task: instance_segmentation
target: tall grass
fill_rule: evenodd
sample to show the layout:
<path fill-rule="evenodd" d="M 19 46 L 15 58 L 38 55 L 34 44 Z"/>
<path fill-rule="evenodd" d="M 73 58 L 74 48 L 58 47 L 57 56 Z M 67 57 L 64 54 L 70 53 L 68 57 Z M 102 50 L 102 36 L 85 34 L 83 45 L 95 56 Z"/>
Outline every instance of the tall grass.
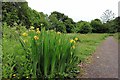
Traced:
<path fill-rule="evenodd" d="M 62 77 L 66 75 L 70 72 L 74 70 L 78 63 L 78 58 L 79 57 L 75 56 L 75 40 L 72 40 L 65 35 L 66 34 L 61 34 L 60 32 L 56 32 L 51 30 L 52 31 L 46 31 L 45 28 L 41 29 L 41 33 L 38 28 L 36 30 L 32 28 L 29 31 L 22 34 L 23 36 L 20 37 L 20 42 L 23 48 L 26 52 L 26 53 L 30 53 L 31 60 L 32 62 L 32 66 L 33 78 L 47 78 Z"/>
<path fill-rule="evenodd" d="M 120 41 L 120 33 L 115 33 L 114 35 L 113 33 L 114 38 L 118 40 L 119 43 Z"/>

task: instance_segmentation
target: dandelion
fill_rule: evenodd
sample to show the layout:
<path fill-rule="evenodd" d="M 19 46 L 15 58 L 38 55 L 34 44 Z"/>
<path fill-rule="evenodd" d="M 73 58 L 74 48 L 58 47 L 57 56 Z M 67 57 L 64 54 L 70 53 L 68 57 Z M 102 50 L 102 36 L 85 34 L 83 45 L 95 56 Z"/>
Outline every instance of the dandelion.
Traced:
<path fill-rule="evenodd" d="M 78 39 L 79 38 L 75 38 L 76 42 Z"/>
<path fill-rule="evenodd" d="M 34 39 L 37 40 L 40 38 L 38 36 L 34 36 Z"/>
<path fill-rule="evenodd" d="M 23 33 L 23 34 L 21 35 L 25 37 L 29 35 L 27 33 Z"/>
<path fill-rule="evenodd" d="M 61 32 L 57 32 L 57 34 L 61 34 Z"/>
<path fill-rule="evenodd" d="M 17 74 L 13 74 L 13 77 L 17 76 L 15 75 Z"/>

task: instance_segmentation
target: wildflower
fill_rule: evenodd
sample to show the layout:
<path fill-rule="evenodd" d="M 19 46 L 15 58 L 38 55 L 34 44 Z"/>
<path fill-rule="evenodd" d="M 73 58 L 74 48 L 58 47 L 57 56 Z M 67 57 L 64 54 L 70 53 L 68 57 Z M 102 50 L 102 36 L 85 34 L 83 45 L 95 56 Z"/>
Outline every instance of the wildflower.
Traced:
<path fill-rule="evenodd" d="M 75 38 L 76 42 L 78 39 L 79 38 Z"/>
<path fill-rule="evenodd" d="M 15 75 L 17 74 L 13 74 L 13 77 L 17 76 Z"/>
<path fill-rule="evenodd" d="M 24 43 L 29 42 L 27 40 L 23 40 Z"/>
<path fill-rule="evenodd" d="M 40 31 L 36 31 L 37 34 L 40 34 Z"/>
<path fill-rule="evenodd" d="M 26 36 L 25 37 L 29 35 L 27 33 L 23 33 L 22 36 Z"/>
<path fill-rule="evenodd" d="M 43 26 L 42 22 L 40 25 Z"/>
<path fill-rule="evenodd" d="M 75 46 L 70 47 L 73 49 L 75 49 Z"/>
<path fill-rule="evenodd" d="M 71 43 L 75 40 L 71 39 L 70 42 Z"/>
<path fill-rule="evenodd" d="M 71 38 L 70 43 L 77 43 L 72 39 Z"/>
<path fill-rule="evenodd" d="M 61 34 L 61 32 L 57 32 L 57 34 Z"/>
<path fill-rule="evenodd" d="M 34 28 L 35 27 L 31 26 L 30 29 L 33 30 Z"/>
<path fill-rule="evenodd" d="M 35 30 L 30 30 L 31 32 L 35 32 Z"/>
<path fill-rule="evenodd" d="M 55 30 L 50 30 L 52 32 Z"/>
<path fill-rule="evenodd" d="M 30 78 L 28 76 L 25 78 Z"/>
<path fill-rule="evenodd" d="M 40 38 L 38 36 L 34 36 L 34 39 L 37 40 Z"/>
<path fill-rule="evenodd" d="M 39 28 L 35 29 L 38 31 L 39 31 Z"/>

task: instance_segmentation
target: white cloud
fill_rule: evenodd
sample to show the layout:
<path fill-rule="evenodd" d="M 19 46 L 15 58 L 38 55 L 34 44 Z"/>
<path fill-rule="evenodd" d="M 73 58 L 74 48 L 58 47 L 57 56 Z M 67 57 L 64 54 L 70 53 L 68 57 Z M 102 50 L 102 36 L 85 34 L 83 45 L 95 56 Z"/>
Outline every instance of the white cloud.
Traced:
<path fill-rule="evenodd" d="M 118 11 L 118 1 L 120 0 L 27 0 L 28 4 L 31 8 L 36 10 L 40 12 L 44 12 L 44 13 L 49 15 L 50 13 L 54 11 L 58 11 L 65 14 L 66 15 L 67 15 L 73 19 L 75 21 L 84 20 L 89 21 L 96 18 L 100 18 L 100 17 L 105 10 L 108 9 L 112 10 L 116 15 L 117 17 Z"/>

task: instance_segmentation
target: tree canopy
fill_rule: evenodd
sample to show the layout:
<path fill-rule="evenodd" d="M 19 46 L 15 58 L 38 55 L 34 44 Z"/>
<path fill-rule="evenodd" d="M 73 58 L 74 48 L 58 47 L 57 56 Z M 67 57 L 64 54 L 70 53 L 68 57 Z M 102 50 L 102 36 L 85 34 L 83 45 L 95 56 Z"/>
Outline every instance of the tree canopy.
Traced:
<path fill-rule="evenodd" d="M 2 5 L 2 20 L 3 24 L 5 22 L 12 27 L 16 24 L 21 25 L 27 26 L 25 27 L 28 28 L 31 26 L 34 26 L 35 28 L 39 27 L 41 29 L 43 27 L 44 27 L 48 30 L 52 30 L 51 29 L 61 32 L 66 33 L 72 33 L 76 32 L 81 33 L 87 33 L 92 32 L 96 33 L 115 32 L 120 32 L 120 18 L 118 17 L 115 18 L 114 13 L 110 10 L 106 10 L 101 17 L 102 21 L 99 19 L 95 19 L 90 22 L 82 21 L 74 22 L 72 18 L 69 17 L 63 13 L 58 12 L 56 11 L 52 12 L 48 17 L 48 15 L 43 13 L 44 12 L 37 12 L 37 11 L 32 9 L 29 7 L 27 2 L 3 2 Z"/>

